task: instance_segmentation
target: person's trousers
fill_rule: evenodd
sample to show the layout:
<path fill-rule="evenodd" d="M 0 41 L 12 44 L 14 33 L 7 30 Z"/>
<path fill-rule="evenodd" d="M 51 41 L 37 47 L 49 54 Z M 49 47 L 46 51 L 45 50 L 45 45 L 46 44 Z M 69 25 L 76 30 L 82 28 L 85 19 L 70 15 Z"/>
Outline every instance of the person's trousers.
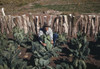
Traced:
<path fill-rule="evenodd" d="M 56 33 L 53 34 L 53 38 L 54 46 L 55 46 L 56 41 L 58 37 L 58 34 Z"/>

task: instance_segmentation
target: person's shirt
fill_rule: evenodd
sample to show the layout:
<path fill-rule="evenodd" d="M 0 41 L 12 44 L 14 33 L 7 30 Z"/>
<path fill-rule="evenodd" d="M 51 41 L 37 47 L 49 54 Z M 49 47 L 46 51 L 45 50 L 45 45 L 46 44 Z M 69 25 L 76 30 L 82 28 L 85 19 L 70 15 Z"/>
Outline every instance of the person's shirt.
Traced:
<path fill-rule="evenodd" d="M 42 27 L 39 31 L 38 36 L 40 37 L 45 34 L 50 36 L 50 40 L 53 40 L 53 32 L 51 28 L 47 28 L 49 29 L 45 32 L 43 28 Z M 42 42 L 40 39 L 38 40 L 41 42 Z"/>

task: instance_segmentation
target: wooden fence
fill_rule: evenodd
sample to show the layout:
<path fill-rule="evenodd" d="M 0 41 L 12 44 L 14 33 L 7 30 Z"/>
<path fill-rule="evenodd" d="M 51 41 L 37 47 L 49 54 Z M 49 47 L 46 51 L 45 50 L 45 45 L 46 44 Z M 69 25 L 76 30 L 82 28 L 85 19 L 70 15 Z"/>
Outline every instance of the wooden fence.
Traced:
<path fill-rule="evenodd" d="M 100 15 L 81 15 L 75 16 L 71 14 L 67 15 L 45 15 L 47 14 L 37 15 L 30 14 L 27 14 L 23 15 L 17 16 L 8 15 L 4 16 L 0 16 L 0 24 L 1 32 L 4 33 L 2 32 L 7 32 L 7 34 L 13 33 L 12 32 L 13 27 L 17 26 L 21 29 L 25 29 L 24 30 L 25 33 L 30 32 L 35 32 L 33 33 L 38 34 L 40 28 L 43 27 L 44 22 L 49 23 L 53 31 L 61 34 L 64 33 L 65 33 L 69 36 L 76 36 L 77 32 L 80 31 L 87 34 L 89 36 L 93 36 L 97 34 L 99 31 L 100 33 Z"/>

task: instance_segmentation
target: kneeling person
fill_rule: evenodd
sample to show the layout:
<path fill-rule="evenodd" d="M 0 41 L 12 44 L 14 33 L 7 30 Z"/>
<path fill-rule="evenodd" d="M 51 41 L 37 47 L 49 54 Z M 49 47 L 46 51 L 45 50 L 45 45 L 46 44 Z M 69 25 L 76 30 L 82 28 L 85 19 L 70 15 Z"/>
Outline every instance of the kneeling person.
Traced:
<path fill-rule="evenodd" d="M 55 43 L 53 41 L 53 32 L 49 25 L 46 23 L 45 23 L 43 27 L 44 28 L 41 28 L 38 34 L 39 38 L 39 42 L 44 46 L 47 46 L 47 44 L 43 42 L 43 38 L 44 39 L 48 37 L 51 38 L 48 40 L 52 43 L 51 44 Z M 41 37 L 41 36 L 46 36 L 42 38 Z"/>

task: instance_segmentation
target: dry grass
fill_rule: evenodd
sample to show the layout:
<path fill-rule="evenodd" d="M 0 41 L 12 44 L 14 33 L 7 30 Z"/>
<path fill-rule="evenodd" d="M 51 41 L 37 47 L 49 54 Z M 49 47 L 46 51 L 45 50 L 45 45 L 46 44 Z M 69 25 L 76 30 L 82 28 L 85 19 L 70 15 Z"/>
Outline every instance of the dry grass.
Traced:
<path fill-rule="evenodd" d="M 100 0 L 0 0 L 0 8 L 3 7 L 6 9 L 6 14 L 15 14 L 20 13 L 35 12 L 42 12 L 47 10 L 51 10 L 49 9 L 54 10 L 60 11 L 64 13 L 71 13 L 69 12 L 74 13 L 72 12 L 77 13 L 100 13 Z M 31 2 L 31 7 L 30 5 Z"/>
<path fill-rule="evenodd" d="M 32 2 L 37 1 L 35 0 L 0 0 L 0 5 L 11 4 L 15 4 L 13 5 L 19 6 Z"/>

